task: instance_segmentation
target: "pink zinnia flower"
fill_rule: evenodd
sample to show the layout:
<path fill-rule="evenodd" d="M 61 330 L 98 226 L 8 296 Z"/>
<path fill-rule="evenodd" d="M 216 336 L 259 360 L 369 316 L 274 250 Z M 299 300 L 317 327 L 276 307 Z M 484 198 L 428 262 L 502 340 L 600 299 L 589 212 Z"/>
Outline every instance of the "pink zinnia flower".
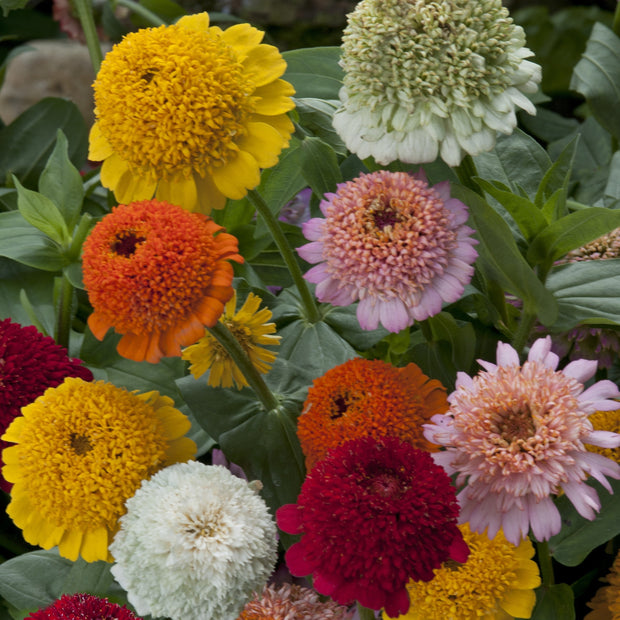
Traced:
<path fill-rule="evenodd" d="M 94 379 L 91 371 L 82 365 L 81 360 L 69 358 L 66 349 L 56 344 L 52 337 L 42 335 L 33 325 L 24 327 L 8 318 L 0 322 L 0 436 L 4 433 L 15 417 L 21 414 L 21 407 L 31 403 L 44 393 L 48 387 L 56 387 L 62 383 L 66 377 L 78 377 L 88 381 Z M 0 473 L 0 488 L 8 492 L 11 486 Z M 11 444 L 0 440 L 0 452 Z M 0 456 L 0 470 L 3 464 Z"/>
<path fill-rule="evenodd" d="M 472 264 L 478 255 L 473 246 L 478 242 L 468 236 L 475 231 L 465 225 L 468 215 L 467 207 L 460 201 L 450 197 L 450 187 L 447 180 L 430 188 L 423 171 L 413 174 L 381 170 L 339 185 L 337 194 L 327 194 L 319 206 L 326 219 L 314 218 L 303 224 L 304 236 L 312 242 L 297 249 L 303 259 L 314 265 L 304 277 L 317 285 L 316 294 L 319 301 L 345 307 L 358 300 L 357 316 L 362 329 L 376 329 L 379 323 L 392 332 L 397 332 L 419 320 L 423 320 L 440 312 L 443 302 L 450 303 L 459 299 L 473 274 Z"/>
<path fill-rule="evenodd" d="M 48 607 L 30 614 L 25 620 L 139 620 L 139 618 L 126 607 L 110 602 L 106 599 L 87 594 L 74 594 L 72 595 L 64 595 Z"/>
<path fill-rule="evenodd" d="M 314 589 L 345 606 L 356 600 L 369 609 L 384 609 L 391 618 L 406 613 L 409 607 L 409 598 L 406 586 L 409 580 L 428 581 L 434 577 L 433 570 L 449 559 L 462 563 L 467 560 L 469 550 L 456 523 L 458 511 L 454 488 L 444 470 L 435 464 L 429 454 L 391 436 L 378 441 L 370 436 L 347 441 L 330 451 L 327 457 L 316 464 L 303 483 L 297 504 L 284 505 L 275 513 L 280 529 L 293 534 L 302 534 L 301 540 L 290 547 L 285 556 L 289 571 L 297 577 L 312 574 Z"/>
<path fill-rule="evenodd" d="M 608 399 L 620 396 L 619 388 L 609 380 L 598 381 L 585 390 L 583 384 L 595 375 L 597 362 L 588 360 L 572 361 L 562 371 L 557 371 L 559 357 L 551 351 L 551 337 L 535 341 L 524 364 L 520 365 L 518 354 L 509 344 L 499 343 L 497 349 L 497 365 L 479 360 L 484 369 L 473 378 L 459 372 L 455 390 L 448 398 L 450 405 L 448 413 L 434 416 L 431 424 L 425 424 L 427 440 L 446 446 L 446 451 L 435 454 L 435 461 L 443 465 L 449 474 L 458 473 L 457 486 L 466 485 L 457 497 L 461 506 L 460 523 L 469 521 L 471 529 L 481 533 L 486 527 L 491 538 L 502 528 L 507 539 L 516 546 L 531 528 L 536 540 L 547 540 L 561 530 L 561 518 L 551 496 L 564 492 L 583 518 L 593 520 L 600 507 L 599 495 L 585 481 L 591 475 L 612 493 L 607 477 L 620 478 L 620 466 L 609 459 L 586 449 L 584 443 L 605 447 L 620 447 L 620 435 L 606 431 L 595 431 L 588 417 L 594 412 L 618 409 L 618 402 Z"/>

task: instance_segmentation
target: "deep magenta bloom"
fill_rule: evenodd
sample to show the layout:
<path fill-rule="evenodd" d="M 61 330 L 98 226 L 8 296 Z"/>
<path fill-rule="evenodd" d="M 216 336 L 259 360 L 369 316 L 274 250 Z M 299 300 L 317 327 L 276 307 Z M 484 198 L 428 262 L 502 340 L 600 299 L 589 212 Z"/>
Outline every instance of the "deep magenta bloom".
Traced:
<path fill-rule="evenodd" d="M 340 604 L 347 605 L 356 600 L 369 609 L 384 609 L 391 618 L 406 613 L 410 605 L 406 585 L 410 579 L 427 581 L 433 578 L 433 570 L 449 559 L 464 563 L 470 553 L 457 526 L 458 507 L 451 481 L 441 467 L 435 465 L 430 455 L 397 438 L 387 437 L 379 441 L 370 436 L 347 441 L 330 451 L 327 457 L 316 464 L 303 483 L 297 504 L 283 505 L 276 513 L 278 525 L 285 532 L 302 535 L 301 540 L 290 547 L 286 554 L 286 562 L 292 574 L 299 577 L 312 574 L 314 588 L 320 593 L 331 597 Z"/>
<path fill-rule="evenodd" d="M 478 242 L 469 236 L 475 231 L 465 225 L 468 215 L 467 206 L 450 196 L 450 184 L 446 181 L 430 187 L 422 170 L 415 174 L 381 170 L 339 185 L 337 194 L 327 193 L 320 206 L 325 218 L 314 218 L 303 224 L 303 232 L 309 243 L 297 249 L 303 259 L 315 265 L 304 275 L 307 280 L 316 284 L 316 294 L 319 301 L 345 307 L 359 300 L 357 316 L 362 329 L 375 329 L 380 323 L 391 332 L 397 332 L 419 320 L 423 320 L 440 312 L 443 304 L 458 301 L 473 274 L 472 264 L 478 255 L 473 246 Z"/>
<path fill-rule="evenodd" d="M 25 620 L 140 620 L 128 608 L 110 602 L 106 599 L 87 594 L 74 594 L 72 595 L 65 595 L 46 608 L 37 611 L 27 616 Z"/>
<path fill-rule="evenodd" d="M 23 327 L 9 318 L 0 322 L 0 437 L 4 433 L 14 418 L 20 414 L 21 407 L 31 403 L 50 387 L 56 387 L 62 383 L 66 377 L 78 377 L 88 381 L 94 379 L 91 371 L 82 365 L 81 360 L 68 358 L 66 349 L 56 344 L 52 337 L 44 336 L 33 326 Z M 8 492 L 11 487 L 0 474 L 0 488 Z M 10 444 L 0 440 L 0 452 Z M 0 455 L 0 470 L 3 464 Z"/>
<path fill-rule="evenodd" d="M 486 530 L 492 539 L 501 527 L 507 540 L 516 545 L 532 531 L 538 541 L 546 540 L 561 531 L 561 516 L 551 497 L 563 492 L 583 517 L 592 520 L 600 508 L 600 501 L 596 490 L 584 482 L 591 476 L 612 492 L 607 476 L 620 480 L 620 466 L 612 460 L 586 449 L 584 443 L 606 448 L 620 447 L 620 434 L 607 431 L 595 431 L 589 417 L 593 412 L 617 409 L 620 392 L 615 384 L 608 380 L 598 381 L 585 390 L 584 384 L 596 373 L 597 361 L 575 360 L 558 371 L 559 357 L 551 351 L 551 337 L 536 340 L 522 366 L 515 348 L 500 342 L 497 348 L 497 364 L 479 360 L 484 369 L 474 378 L 459 372 L 455 390 L 448 398 L 451 407 L 447 413 L 433 416 L 431 424 L 426 424 L 426 436 L 429 441 L 445 446 L 446 450 L 433 455 L 449 474 L 458 473 L 456 485 L 463 488 L 458 497 L 461 507 L 460 522 L 469 522 L 472 530 L 481 533 Z"/>

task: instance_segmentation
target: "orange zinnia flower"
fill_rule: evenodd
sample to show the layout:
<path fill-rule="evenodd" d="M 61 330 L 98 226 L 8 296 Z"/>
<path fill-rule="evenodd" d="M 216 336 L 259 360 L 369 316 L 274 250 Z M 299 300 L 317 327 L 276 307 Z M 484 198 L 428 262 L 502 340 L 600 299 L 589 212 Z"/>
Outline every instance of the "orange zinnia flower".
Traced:
<path fill-rule="evenodd" d="M 94 310 L 87 322 L 95 337 L 101 340 L 111 326 L 122 335 L 117 351 L 124 357 L 134 360 L 155 363 L 165 356 L 181 356 L 181 346 L 193 345 L 204 333 L 204 326 L 212 327 L 217 321 L 234 292 L 232 287 L 233 269 L 229 261 L 244 262 L 239 254 L 237 238 L 227 233 L 209 217 L 188 211 L 164 201 L 146 200 L 118 206 L 97 224 L 84 244 L 83 255 L 83 280 Z"/>
<path fill-rule="evenodd" d="M 309 389 L 303 412 L 298 421 L 297 432 L 305 458 L 308 471 L 332 449 L 348 440 L 369 436 L 377 439 L 387 436 L 395 436 L 418 448 L 433 452 L 438 448 L 424 438 L 422 425 L 434 415 L 446 412 L 448 408 L 446 391 L 439 381 L 429 379 L 413 362 L 401 369 L 379 360 L 356 358 L 333 368 L 313 382 L 313 386 Z"/>

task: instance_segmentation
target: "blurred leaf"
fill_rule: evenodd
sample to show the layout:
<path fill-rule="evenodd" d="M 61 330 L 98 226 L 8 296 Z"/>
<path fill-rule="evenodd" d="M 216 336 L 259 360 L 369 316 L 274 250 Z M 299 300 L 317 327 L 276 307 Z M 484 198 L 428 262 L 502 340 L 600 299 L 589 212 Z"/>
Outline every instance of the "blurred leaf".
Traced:
<path fill-rule="evenodd" d="M 69 233 L 64 219 L 60 211 L 50 199 L 39 193 L 25 188 L 21 185 L 16 177 L 12 177 L 18 192 L 18 206 L 19 212 L 29 224 L 39 230 L 62 247 L 69 241 Z"/>
<path fill-rule="evenodd" d="M 556 112 L 539 106 L 536 111 L 536 115 L 524 114 L 520 115 L 519 120 L 529 134 L 539 138 L 546 143 L 550 143 L 564 138 L 568 135 L 573 135 L 580 125 L 576 118 L 567 118 Z"/>
<path fill-rule="evenodd" d="M 620 226 L 620 210 L 613 210 L 600 207 L 592 207 L 574 212 L 552 223 L 532 240 L 527 253 L 527 259 L 532 264 L 537 264 L 555 261 L 564 256 L 570 251 L 580 247 Z"/>
<path fill-rule="evenodd" d="M 63 132 L 59 129 L 55 147 L 39 179 L 39 192 L 48 198 L 60 210 L 69 232 L 73 230 L 79 218 L 84 197 L 84 189 L 81 176 L 77 169 L 71 162 L 68 155 L 68 142 Z"/>
<path fill-rule="evenodd" d="M 319 138 L 315 137 L 306 137 L 301 144 L 301 159 L 302 173 L 306 182 L 319 197 L 323 197 L 327 192 L 337 192 L 337 184 L 341 182 L 342 178 L 336 154 L 333 148 Z"/>
<path fill-rule="evenodd" d="M 19 212 L 15 211 L 0 213 L 0 256 L 5 256 L 26 265 L 47 271 L 60 271 L 65 263 L 60 247 L 47 236 L 28 223 Z"/>
<path fill-rule="evenodd" d="M 596 489 L 601 503 L 601 509 L 593 521 L 586 520 L 580 515 L 565 495 L 560 497 L 556 501 L 562 517 L 562 528 L 560 532 L 549 540 L 550 551 L 555 560 L 566 566 L 578 566 L 588 555 L 592 550 L 612 539 L 620 533 L 620 521 L 617 517 L 620 513 L 620 481 L 609 479 L 613 491 L 612 495 L 596 481 L 591 480 L 588 484 Z"/>
<path fill-rule="evenodd" d="M 524 190 L 529 198 L 533 201 L 545 174 L 551 165 L 551 160 L 545 151 L 536 140 L 517 128 L 510 136 L 501 135 L 499 136 L 494 150 L 477 156 L 474 159 L 478 175 L 488 181 L 495 180 L 510 188 L 516 194 L 520 194 L 520 187 Z"/>
<path fill-rule="evenodd" d="M 556 321 L 553 325 L 554 331 L 565 331 L 586 320 L 598 320 L 601 324 L 609 323 L 620 324 L 620 259 L 597 261 L 583 261 L 562 266 L 553 270 L 546 281 L 546 287 L 554 296 L 557 301 L 559 313 Z"/>
<path fill-rule="evenodd" d="M 186 14 L 187 12 L 182 6 L 172 0 L 140 0 L 139 3 L 147 9 L 154 13 L 167 23 L 172 23 L 182 16 Z M 135 11 L 132 15 L 132 21 L 137 25 L 144 27 L 152 27 L 152 24 L 147 22 L 141 18 Z"/>
<path fill-rule="evenodd" d="M 287 69 L 282 78 L 294 85 L 297 98 L 313 98 L 329 100 L 337 100 L 342 83 L 344 73 L 338 63 L 340 59 L 340 47 L 314 47 L 288 51 L 282 54 L 287 63 Z"/>
<path fill-rule="evenodd" d="M 13 10 L 20 9 L 24 8 L 26 5 L 28 0 L 0 0 L 0 6 L 2 9 L 4 17 L 8 16 L 9 12 Z"/>
<path fill-rule="evenodd" d="M 620 201 L 620 151 L 617 151 L 613 156 L 610 164 L 608 181 L 605 187 L 604 194 L 615 201 Z"/>
<path fill-rule="evenodd" d="M 526 306 L 536 313 L 542 324 L 549 325 L 555 321 L 557 314 L 557 305 L 553 297 L 546 289 L 521 254 L 505 221 L 477 194 L 463 186 L 453 185 L 452 195 L 466 204 L 469 208 L 476 235 L 482 242 L 476 247 L 479 254 L 476 264 L 487 278 L 498 283 L 506 291 L 513 294 L 523 301 Z"/>
<path fill-rule="evenodd" d="M 571 81 L 570 88 L 584 95 L 589 106 L 599 123 L 617 138 L 620 138 L 620 119 L 616 113 L 620 102 L 620 41 L 613 31 L 597 21 L 593 28 L 584 53 L 575 67 Z"/>
<path fill-rule="evenodd" d="M 67 137 L 69 145 L 69 158 L 78 169 L 82 167 L 86 161 L 88 138 L 88 131 L 82 115 L 75 104 L 67 100 L 56 98 L 45 98 L 28 109 L 10 124 L 0 131 L 0 184 L 5 184 L 11 174 L 15 174 L 25 187 L 32 189 L 37 187 L 39 177 L 55 146 L 58 129 L 62 130 Z"/>
<path fill-rule="evenodd" d="M 543 585 L 536 590 L 536 594 L 537 602 L 530 620 L 575 620 L 574 597 L 572 589 L 566 584 L 558 584 L 549 586 Z"/>
<path fill-rule="evenodd" d="M 309 98 L 295 98 L 296 110 L 300 118 L 300 125 L 331 146 L 337 154 L 344 156 L 348 155 L 348 151 L 342 140 L 333 127 L 332 122 L 333 113 L 339 107 L 340 101 L 326 101 L 321 99 Z"/>

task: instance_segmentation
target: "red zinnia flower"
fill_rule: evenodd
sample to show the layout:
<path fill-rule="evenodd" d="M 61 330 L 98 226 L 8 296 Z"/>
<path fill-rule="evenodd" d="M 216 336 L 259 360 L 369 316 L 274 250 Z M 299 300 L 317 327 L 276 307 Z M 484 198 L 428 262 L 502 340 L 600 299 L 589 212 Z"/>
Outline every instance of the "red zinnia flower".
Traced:
<path fill-rule="evenodd" d="M 357 437 L 370 436 L 377 438 L 385 436 L 394 436 L 406 441 L 415 447 L 429 451 L 435 451 L 439 448 L 425 439 L 423 435 L 423 423 L 430 422 L 431 416 L 448 411 L 447 392 L 439 381 L 429 379 L 416 364 L 411 363 L 403 368 L 398 368 L 380 360 L 369 360 L 362 358 L 355 358 L 333 368 L 314 381 L 304 405 L 304 410 L 298 421 L 297 433 L 306 459 L 306 467 L 308 471 L 334 447 Z"/>
<path fill-rule="evenodd" d="M 48 388 L 60 385 L 66 377 L 78 377 L 88 381 L 94 379 L 91 371 L 82 365 L 81 360 L 68 358 L 66 349 L 56 344 L 52 337 L 42 335 L 33 325 L 24 327 L 8 319 L 0 321 L 0 437 L 4 433 L 14 418 L 20 414 L 21 407 L 30 404 Z M 8 492 L 12 486 L 0 475 L 0 488 Z M 0 439 L 0 452 L 10 444 Z M 3 464 L 0 456 L 0 470 Z"/>
<path fill-rule="evenodd" d="M 314 589 L 344 605 L 356 600 L 363 606 L 373 609 L 384 608 L 388 616 L 395 617 L 408 611 L 409 601 L 406 585 L 410 579 L 426 582 L 434 577 L 433 570 L 449 559 L 464 563 L 470 553 L 457 526 L 458 507 L 451 481 L 443 469 L 434 463 L 431 455 L 397 438 L 387 437 L 379 441 L 369 436 L 349 441 L 333 449 L 325 459 L 317 463 L 304 482 L 297 503 L 283 506 L 275 513 L 279 527 L 287 532 L 304 536 L 286 552 L 286 562 L 292 574 L 299 577 L 312 574 Z"/>
<path fill-rule="evenodd" d="M 224 305 L 233 295 L 233 269 L 229 261 L 244 262 L 238 251 L 238 243 L 235 237 L 227 233 L 210 218 L 163 201 L 147 200 L 116 207 L 97 224 L 83 245 L 83 279 L 94 310 L 87 322 L 94 335 L 101 340 L 111 326 L 123 336 L 118 345 L 119 354 L 130 359 L 155 363 L 165 356 L 181 356 L 181 346 L 194 345 L 204 334 L 204 326 L 213 327 L 224 310 Z"/>
<path fill-rule="evenodd" d="M 71 595 L 64 595 L 46 608 L 37 611 L 27 616 L 25 620 L 140 620 L 127 607 L 118 605 L 89 594 L 75 594 Z"/>

